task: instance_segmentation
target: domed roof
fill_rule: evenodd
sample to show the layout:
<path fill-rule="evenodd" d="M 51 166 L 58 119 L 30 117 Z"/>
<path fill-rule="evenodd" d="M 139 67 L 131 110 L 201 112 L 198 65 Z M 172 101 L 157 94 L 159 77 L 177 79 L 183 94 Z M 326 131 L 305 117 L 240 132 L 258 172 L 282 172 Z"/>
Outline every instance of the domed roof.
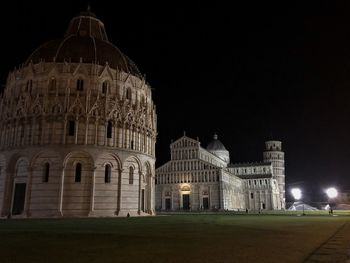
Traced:
<path fill-rule="evenodd" d="M 118 69 L 136 76 L 141 77 L 142 75 L 135 64 L 115 46 L 110 42 L 108 40 L 104 25 L 93 13 L 87 10 L 72 19 L 64 37 L 60 39 L 49 41 L 45 43 L 35 50 L 29 57 L 26 62 L 26 64 L 31 62 L 35 63 L 39 63 L 40 61 L 53 62 L 93 63 L 101 65 L 108 63 L 111 68 Z"/>
<path fill-rule="evenodd" d="M 208 145 L 206 149 L 209 151 L 226 151 L 226 150 L 225 146 L 221 143 L 222 142 L 218 140 L 218 138 L 217 134 L 214 134 L 213 138 L 213 142 L 212 140 Z"/>

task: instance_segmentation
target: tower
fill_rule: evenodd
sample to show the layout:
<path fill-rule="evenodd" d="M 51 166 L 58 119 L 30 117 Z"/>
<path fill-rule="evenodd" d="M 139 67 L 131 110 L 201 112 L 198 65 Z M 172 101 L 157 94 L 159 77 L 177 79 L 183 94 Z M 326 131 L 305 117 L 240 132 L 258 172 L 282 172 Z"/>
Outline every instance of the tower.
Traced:
<path fill-rule="evenodd" d="M 282 150 L 282 142 L 278 141 L 266 141 L 265 144 L 266 149 L 263 153 L 263 156 L 264 162 L 270 162 L 272 163 L 273 171 L 273 177 L 277 180 L 280 194 L 280 205 L 282 209 L 285 208 L 285 170 L 284 153 Z"/>

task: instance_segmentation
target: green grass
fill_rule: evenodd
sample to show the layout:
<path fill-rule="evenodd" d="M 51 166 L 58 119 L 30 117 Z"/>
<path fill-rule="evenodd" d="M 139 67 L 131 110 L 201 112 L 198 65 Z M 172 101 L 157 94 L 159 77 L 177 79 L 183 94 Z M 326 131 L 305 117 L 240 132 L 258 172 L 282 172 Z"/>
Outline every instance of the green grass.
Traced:
<path fill-rule="evenodd" d="M 0 220 L 0 262 L 149 262 L 301 262 L 346 222 L 350 222 L 350 216 L 291 216 L 215 214 L 217 215 L 183 215 L 134 218 L 70 219 L 54 219 Z"/>

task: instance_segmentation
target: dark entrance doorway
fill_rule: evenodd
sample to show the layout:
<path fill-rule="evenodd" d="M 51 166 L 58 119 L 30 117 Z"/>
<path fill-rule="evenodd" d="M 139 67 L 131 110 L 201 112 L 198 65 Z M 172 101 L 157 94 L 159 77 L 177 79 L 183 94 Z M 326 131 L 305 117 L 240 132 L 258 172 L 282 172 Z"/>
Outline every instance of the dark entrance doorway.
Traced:
<path fill-rule="evenodd" d="M 266 209 L 266 206 L 264 202 L 262 205 L 262 209 Z"/>
<path fill-rule="evenodd" d="M 203 209 L 209 209 L 209 198 L 208 197 L 204 197 L 203 200 Z"/>
<path fill-rule="evenodd" d="M 165 201 L 165 208 L 166 210 L 170 210 L 171 208 L 171 199 L 170 198 L 166 198 Z"/>
<path fill-rule="evenodd" d="M 145 209 L 145 199 L 144 201 L 145 197 L 145 191 L 146 190 L 142 189 L 141 196 L 141 211 L 143 211 L 144 213 Z"/>
<path fill-rule="evenodd" d="M 14 215 L 18 215 L 23 213 L 25 201 L 25 197 L 26 185 L 25 183 L 16 183 L 15 185 L 15 189 L 13 202 L 12 213 Z"/>
<path fill-rule="evenodd" d="M 190 208 L 190 201 L 189 194 L 184 194 L 183 197 L 183 209 L 185 210 L 189 210 Z"/>

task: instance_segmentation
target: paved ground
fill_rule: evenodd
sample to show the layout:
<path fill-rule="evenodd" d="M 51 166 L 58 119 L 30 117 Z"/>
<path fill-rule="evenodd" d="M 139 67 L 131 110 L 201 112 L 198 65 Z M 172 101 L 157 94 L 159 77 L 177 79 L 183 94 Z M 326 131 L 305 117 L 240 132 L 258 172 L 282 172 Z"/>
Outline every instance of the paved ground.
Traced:
<path fill-rule="evenodd" d="M 331 237 L 312 253 L 303 263 L 350 263 L 350 223 L 348 222 L 342 225 Z"/>

